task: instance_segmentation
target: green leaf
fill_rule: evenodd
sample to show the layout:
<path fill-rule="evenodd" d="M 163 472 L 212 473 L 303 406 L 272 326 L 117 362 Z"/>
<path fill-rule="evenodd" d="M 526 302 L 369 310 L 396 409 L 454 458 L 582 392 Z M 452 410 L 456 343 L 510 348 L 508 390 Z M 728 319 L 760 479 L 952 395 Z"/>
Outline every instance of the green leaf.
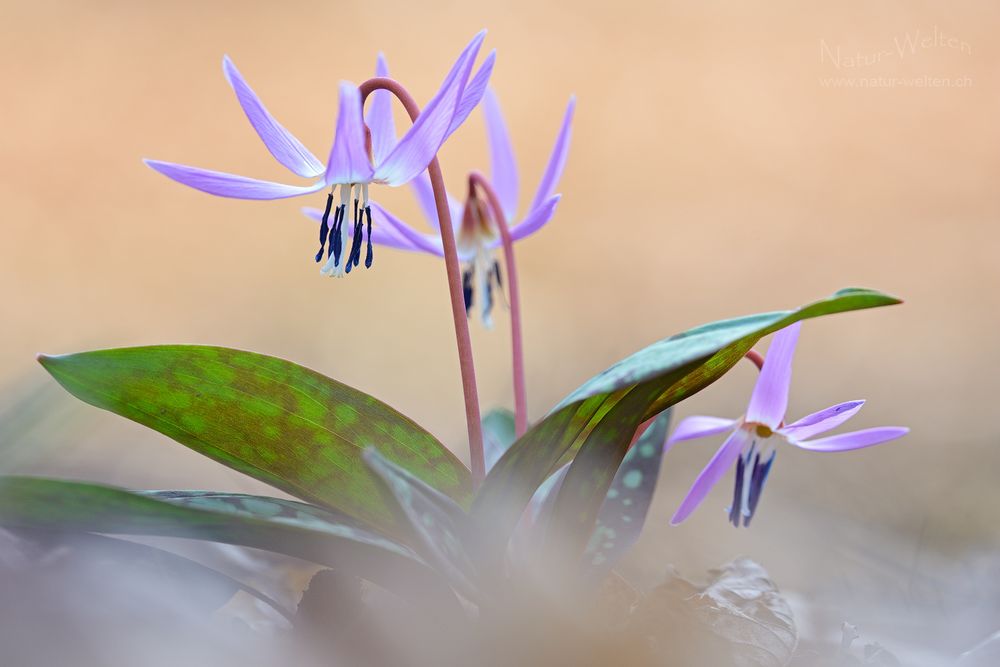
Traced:
<path fill-rule="evenodd" d="M 416 539 L 411 541 L 424 558 L 447 576 L 455 588 L 471 599 L 477 598 L 476 573 L 466 548 L 472 534 L 468 516 L 456 503 L 383 457 L 374 449 L 368 449 L 364 455 L 365 463 L 377 474 L 384 484 L 385 489 L 395 502 L 400 515 L 411 527 Z"/>
<path fill-rule="evenodd" d="M 601 580 L 627 552 L 640 537 L 657 484 L 671 418 L 671 409 L 659 415 L 629 450 L 622 461 L 600 507 L 594 528 L 584 554 L 584 565 L 589 577 L 595 581 Z"/>
<path fill-rule="evenodd" d="M 278 358 L 224 348 L 197 346 L 153 346 L 40 357 L 40 362 L 69 392 L 86 402 L 144 424 L 213 459 L 307 501 L 335 508 L 392 533 L 397 528 L 377 489 L 375 478 L 360 460 L 364 448 L 377 445 L 384 456 L 460 502 L 468 502 L 472 489 L 467 469 L 445 446 L 408 418 L 373 397 L 303 367 Z"/>
<path fill-rule="evenodd" d="M 726 373 L 764 336 L 796 322 L 823 315 L 895 304 L 900 300 L 871 290 L 847 289 L 799 309 L 760 314 L 707 324 L 655 343 L 609 367 L 576 390 L 513 445 L 490 472 L 474 500 L 471 513 L 477 524 L 484 526 L 481 538 L 482 556 L 496 562 L 504 550 L 513 529 L 535 490 L 550 473 L 577 454 L 582 445 L 595 452 L 607 448 L 623 457 L 628 440 L 640 423 L 704 388 Z M 601 479 L 593 478 L 590 486 L 600 499 L 608 487 L 600 488 Z M 605 473 L 601 478 L 610 484 L 610 477 Z M 580 518 L 588 511 L 583 507 Z"/>
<path fill-rule="evenodd" d="M 230 503 L 219 503 L 211 508 L 195 499 L 169 501 L 108 486 L 63 480 L 13 476 L 0 478 L 0 525 L 15 528 L 181 537 L 248 546 L 286 554 L 353 573 L 404 595 L 442 597 L 442 580 L 408 548 L 373 532 L 322 518 L 319 509 L 311 515 L 303 513 L 293 518 Z M 260 504 L 273 499 L 260 498 Z"/>
<path fill-rule="evenodd" d="M 684 374 L 684 382 L 671 383 L 665 390 L 662 397 L 649 409 L 649 416 L 656 414 L 708 385 L 727 371 L 762 337 L 802 320 L 838 313 L 903 303 L 900 299 L 870 289 L 848 288 L 839 291 L 832 296 L 812 303 L 795 310 L 778 311 L 725 320 L 701 326 L 659 341 L 618 362 L 586 382 L 560 403 L 560 407 L 591 396 L 603 394 L 650 380 L 660 379 L 666 374 L 693 363 L 703 364 L 697 371 Z"/>
<path fill-rule="evenodd" d="M 499 460 L 516 439 L 515 415 L 510 411 L 502 408 L 490 410 L 482 419 L 485 459 L 487 472 Z"/>

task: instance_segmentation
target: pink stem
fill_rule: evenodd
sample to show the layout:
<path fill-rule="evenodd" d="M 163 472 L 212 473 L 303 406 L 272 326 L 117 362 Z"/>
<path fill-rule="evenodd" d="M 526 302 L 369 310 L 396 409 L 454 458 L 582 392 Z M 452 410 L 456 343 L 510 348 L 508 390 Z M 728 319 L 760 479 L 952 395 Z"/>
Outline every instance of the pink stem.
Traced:
<path fill-rule="evenodd" d="M 450 296 L 463 388 L 470 453 L 470 459 L 473 487 L 477 489 L 485 477 L 485 463 L 481 419 L 471 340 L 464 302 L 461 272 L 453 226 L 441 169 L 436 156 L 427 167 L 436 204 Z M 413 98 L 403 86 L 391 78 L 375 77 L 364 82 L 360 87 L 362 104 L 373 91 L 381 89 L 392 93 L 402 104 L 412 121 L 416 120 L 420 113 L 420 109 Z"/>
<path fill-rule="evenodd" d="M 752 362 L 757 367 L 758 371 L 762 370 L 764 362 L 763 356 L 758 352 L 754 350 L 750 350 L 745 354 L 745 358 Z"/>
<path fill-rule="evenodd" d="M 520 301 L 519 294 L 519 284 L 514 253 L 513 242 L 505 215 L 496 193 L 490 182 L 480 172 L 473 172 L 469 174 L 470 192 L 477 186 L 485 193 L 500 232 L 507 271 L 508 288 L 510 304 L 513 382 L 515 413 L 515 436 L 519 438 L 527 431 L 527 402 Z"/>

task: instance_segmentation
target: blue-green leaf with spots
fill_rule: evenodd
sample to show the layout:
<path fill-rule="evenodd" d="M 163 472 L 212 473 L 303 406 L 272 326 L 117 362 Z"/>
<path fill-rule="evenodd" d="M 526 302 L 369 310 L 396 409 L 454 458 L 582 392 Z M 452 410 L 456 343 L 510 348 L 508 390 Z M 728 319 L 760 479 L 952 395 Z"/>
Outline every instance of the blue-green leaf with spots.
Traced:
<path fill-rule="evenodd" d="M 627 552 L 640 536 L 657 484 L 672 411 L 669 409 L 656 418 L 624 457 L 600 508 L 595 527 L 584 554 L 583 563 L 586 575 L 596 581 L 606 575 Z"/>

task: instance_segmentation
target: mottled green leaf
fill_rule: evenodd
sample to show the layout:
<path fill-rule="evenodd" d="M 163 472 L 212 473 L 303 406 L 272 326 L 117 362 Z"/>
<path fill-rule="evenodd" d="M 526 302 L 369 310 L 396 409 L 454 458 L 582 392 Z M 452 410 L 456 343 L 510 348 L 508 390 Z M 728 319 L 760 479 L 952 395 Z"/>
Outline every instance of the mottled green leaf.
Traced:
<path fill-rule="evenodd" d="M 485 526 L 481 540 L 482 557 L 496 560 L 505 549 L 509 536 L 539 484 L 562 464 L 573 458 L 583 445 L 596 451 L 606 447 L 623 457 L 628 440 L 641 422 L 701 390 L 726 373 L 764 336 L 801 320 L 836 313 L 901 303 L 898 299 L 868 289 L 847 289 L 796 310 L 766 313 L 707 324 L 660 341 L 617 363 L 582 385 L 518 440 L 494 466 L 477 495 L 470 512 L 479 525 Z M 595 477 L 590 484 L 598 498 L 603 498 L 611 478 L 604 473 L 604 489 Z"/>
<path fill-rule="evenodd" d="M 584 553 L 584 567 L 589 577 L 598 582 L 626 554 L 641 534 L 657 483 L 671 417 L 669 409 L 656 418 L 625 455 L 599 509 L 595 525 Z"/>
<path fill-rule="evenodd" d="M 460 502 L 466 502 L 471 492 L 469 473 L 462 463 L 427 431 L 377 399 L 306 368 L 278 358 L 224 348 L 199 346 L 157 346 L 117 349 L 39 358 L 43 366 L 71 393 L 85 401 L 148 426 L 213 459 L 310 502 L 334 508 L 391 532 L 397 528 L 376 487 L 376 480 L 360 460 L 364 447 L 377 446 L 384 456 Z"/>
<path fill-rule="evenodd" d="M 0 525 L 15 528 L 181 537 L 248 546 L 286 554 L 353 573 L 393 590 L 413 596 L 441 596 L 441 580 L 422 560 L 406 547 L 373 532 L 323 519 L 319 512 L 291 517 L 256 511 L 231 503 L 218 503 L 210 509 L 204 504 L 180 500 L 168 501 L 122 489 L 89 483 L 30 477 L 0 477 Z"/>
<path fill-rule="evenodd" d="M 489 411 L 482 419 L 485 461 L 487 472 L 496 463 L 516 439 L 515 415 L 510 411 L 500 408 Z"/>
<path fill-rule="evenodd" d="M 468 516 L 465 511 L 450 499 L 383 457 L 373 448 L 364 453 L 364 460 L 383 482 L 387 492 L 394 500 L 401 518 L 408 522 L 416 539 L 411 541 L 426 560 L 436 566 L 439 571 L 445 573 L 455 588 L 473 600 L 477 596 L 475 568 L 465 548 L 472 534 Z"/>

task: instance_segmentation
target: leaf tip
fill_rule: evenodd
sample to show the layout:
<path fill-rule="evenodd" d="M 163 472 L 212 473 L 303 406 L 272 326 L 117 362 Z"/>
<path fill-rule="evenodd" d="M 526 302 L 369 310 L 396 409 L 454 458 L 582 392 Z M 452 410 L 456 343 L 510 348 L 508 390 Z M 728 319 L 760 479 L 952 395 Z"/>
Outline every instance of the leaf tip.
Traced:
<path fill-rule="evenodd" d="M 875 296 L 881 298 L 885 305 L 894 305 L 904 303 L 903 299 L 891 294 L 868 288 L 854 287 L 839 289 L 833 296 L 838 297 L 857 295 L 864 295 Z"/>

